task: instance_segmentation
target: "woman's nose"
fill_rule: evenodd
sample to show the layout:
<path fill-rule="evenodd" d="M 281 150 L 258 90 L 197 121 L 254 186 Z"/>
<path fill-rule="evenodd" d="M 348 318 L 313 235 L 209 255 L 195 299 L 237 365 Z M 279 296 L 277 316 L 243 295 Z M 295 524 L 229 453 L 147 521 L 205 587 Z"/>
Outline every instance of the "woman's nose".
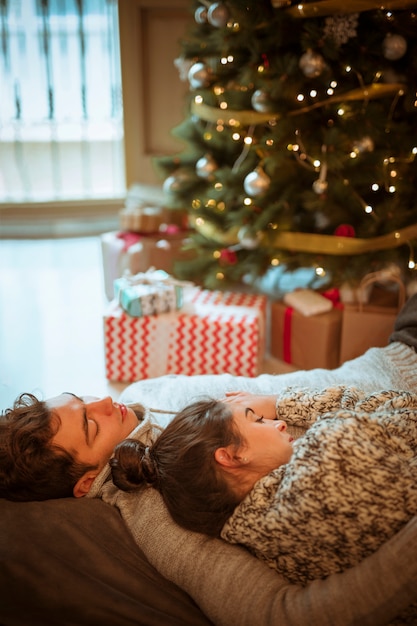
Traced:
<path fill-rule="evenodd" d="M 276 428 L 282 432 L 283 432 L 287 429 L 287 425 L 285 421 L 281 420 L 277 420 L 275 424 L 275 428 Z"/>

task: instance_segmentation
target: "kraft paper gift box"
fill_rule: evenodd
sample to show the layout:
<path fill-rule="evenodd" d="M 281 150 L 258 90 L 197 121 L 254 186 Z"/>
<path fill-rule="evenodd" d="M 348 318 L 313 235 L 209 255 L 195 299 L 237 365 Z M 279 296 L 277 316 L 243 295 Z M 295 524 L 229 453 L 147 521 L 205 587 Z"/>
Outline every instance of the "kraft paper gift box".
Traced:
<path fill-rule="evenodd" d="M 352 304 L 344 304 L 340 351 L 340 364 L 360 356 L 368 349 L 372 347 L 383 347 L 388 345 L 389 338 L 394 329 L 394 323 L 406 299 L 405 287 L 400 277 L 394 274 L 388 275 L 383 271 L 369 274 L 360 282 L 360 289 L 363 291 L 371 287 L 368 303 L 359 302 Z M 384 284 L 378 284 L 381 280 Z"/>
<path fill-rule="evenodd" d="M 270 351 L 272 356 L 292 365 L 297 368 L 306 370 L 318 368 L 335 369 L 339 364 L 339 357 L 342 317 L 342 310 L 336 306 L 329 311 L 315 315 L 306 316 L 281 301 L 271 302 L 271 344 Z"/>
<path fill-rule="evenodd" d="M 120 278 L 115 280 L 114 285 L 115 296 L 119 303 L 122 309 L 132 317 L 141 317 L 147 315 L 154 315 L 180 309 L 183 303 L 183 290 L 188 284 L 184 282 L 177 281 L 170 276 L 163 270 L 155 270 L 152 268 L 146 272 L 133 275 L 128 274 Z"/>
<path fill-rule="evenodd" d="M 114 297 L 114 281 L 128 271 L 132 274 L 136 274 L 140 272 L 146 272 L 151 266 L 172 274 L 175 261 L 190 258 L 190 253 L 183 251 L 182 248 L 186 240 L 187 235 L 186 231 L 182 231 L 175 227 L 168 227 L 164 230 L 153 234 L 142 234 L 131 232 L 114 231 L 106 233 L 101 236 L 101 245 L 103 266 L 104 282 L 106 297 L 111 301 Z"/>
<path fill-rule="evenodd" d="M 226 372 L 240 376 L 252 377 L 259 374 L 265 351 L 265 331 L 266 297 L 258 295 L 202 290 L 195 288 L 187 293 L 183 309 L 158 315 L 133 318 L 123 311 L 115 299 L 110 303 L 104 317 L 106 375 L 109 380 L 131 382 L 141 379 L 161 376 L 165 374 L 221 374 Z"/>

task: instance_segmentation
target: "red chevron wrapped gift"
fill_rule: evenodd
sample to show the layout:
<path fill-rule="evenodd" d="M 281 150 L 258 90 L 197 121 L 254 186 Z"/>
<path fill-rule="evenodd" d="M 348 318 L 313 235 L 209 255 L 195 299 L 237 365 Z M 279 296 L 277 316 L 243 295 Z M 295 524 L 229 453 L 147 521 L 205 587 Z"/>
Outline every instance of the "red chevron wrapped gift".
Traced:
<path fill-rule="evenodd" d="M 265 331 L 266 297 L 259 295 L 193 289 L 189 293 L 188 298 L 181 310 L 158 315 L 133 318 L 128 315 L 113 301 L 104 317 L 106 375 L 109 380 L 127 382 L 169 374 L 220 374 L 226 372 L 236 375 L 252 377 L 259 373 L 265 350 Z"/>

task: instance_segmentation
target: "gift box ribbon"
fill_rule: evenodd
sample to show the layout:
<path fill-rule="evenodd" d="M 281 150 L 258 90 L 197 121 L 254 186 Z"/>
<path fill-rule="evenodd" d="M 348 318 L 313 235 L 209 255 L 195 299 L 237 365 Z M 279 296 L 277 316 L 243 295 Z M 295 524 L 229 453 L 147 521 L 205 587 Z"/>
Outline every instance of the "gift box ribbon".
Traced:
<path fill-rule="evenodd" d="M 292 361 L 291 348 L 292 318 L 294 309 L 291 307 L 286 307 L 284 314 L 283 337 L 283 358 L 284 362 L 291 364 Z"/>
<path fill-rule="evenodd" d="M 292 321 L 294 309 L 291 307 L 286 307 L 284 314 L 283 335 L 283 361 L 289 364 L 292 364 L 291 342 L 292 332 Z M 321 294 L 332 302 L 334 308 L 342 309 L 343 305 L 340 301 L 340 294 L 339 289 L 333 288 L 326 291 Z"/>
<path fill-rule="evenodd" d="M 123 275 L 122 279 L 126 286 L 145 285 L 156 285 L 161 284 L 179 287 L 194 287 L 195 285 L 190 281 L 181 281 L 176 279 L 163 270 L 156 270 L 153 266 L 145 272 L 138 273 L 133 275 L 127 272 Z"/>

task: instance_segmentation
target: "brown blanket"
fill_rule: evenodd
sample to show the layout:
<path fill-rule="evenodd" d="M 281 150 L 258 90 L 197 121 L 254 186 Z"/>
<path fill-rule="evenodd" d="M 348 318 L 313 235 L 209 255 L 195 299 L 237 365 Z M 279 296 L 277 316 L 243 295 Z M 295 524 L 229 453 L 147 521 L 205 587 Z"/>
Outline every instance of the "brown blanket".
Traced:
<path fill-rule="evenodd" d="M 0 626 L 125 626 L 130 625 L 163 626 L 209 626 L 210 623 L 186 593 L 162 577 L 149 563 L 130 535 L 117 510 L 100 500 L 86 500 L 65 499 L 56 501 L 25 503 L 15 503 L 0 499 Z"/>

